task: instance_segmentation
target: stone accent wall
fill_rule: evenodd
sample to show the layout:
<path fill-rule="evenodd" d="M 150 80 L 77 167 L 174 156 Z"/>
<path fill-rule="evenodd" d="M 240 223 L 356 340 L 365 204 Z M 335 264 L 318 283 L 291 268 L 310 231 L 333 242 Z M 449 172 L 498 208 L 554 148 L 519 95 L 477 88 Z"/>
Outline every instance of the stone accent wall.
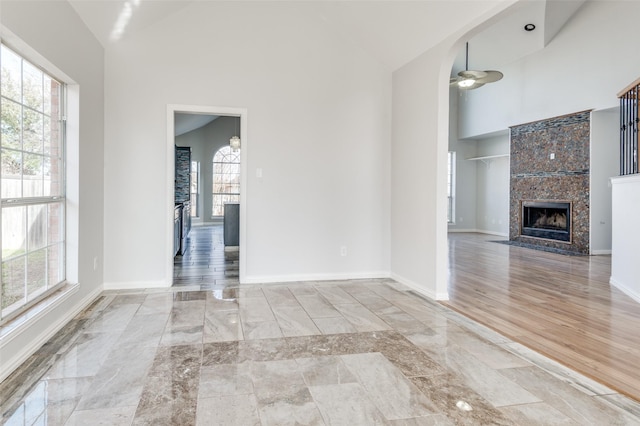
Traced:
<path fill-rule="evenodd" d="M 183 203 L 190 200 L 190 179 L 191 147 L 175 147 L 175 203 Z"/>
<path fill-rule="evenodd" d="M 589 205 L 590 201 L 589 188 L 590 158 L 590 110 L 568 115 L 511 127 L 510 159 L 511 163 L 510 190 L 510 240 L 584 254 L 589 254 Z M 572 203 L 572 233 L 570 243 L 529 237 L 520 235 L 521 205 L 522 200 L 568 201 Z M 552 153 L 556 158 L 551 159 Z"/>

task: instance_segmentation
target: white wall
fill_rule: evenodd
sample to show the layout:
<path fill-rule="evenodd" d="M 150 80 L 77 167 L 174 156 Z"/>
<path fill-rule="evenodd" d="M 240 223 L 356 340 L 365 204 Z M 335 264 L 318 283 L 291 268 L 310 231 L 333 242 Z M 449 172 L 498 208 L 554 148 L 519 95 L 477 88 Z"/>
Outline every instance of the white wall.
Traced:
<path fill-rule="evenodd" d="M 510 176 L 510 160 L 508 156 L 495 158 L 491 158 L 481 161 L 474 161 L 477 165 L 475 183 L 477 193 L 476 200 L 476 222 L 477 231 L 502 236 L 508 236 L 509 232 Z M 508 154 L 510 150 L 509 134 L 477 140 L 477 156 L 481 157 Z"/>
<path fill-rule="evenodd" d="M 439 269 L 447 262 L 446 217 L 447 194 L 446 190 L 447 156 L 448 143 L 439 143 L 439 129 L 447 139 L 448 115 L 448 88 L 443 79 L 447 76 L 436 66 L 447 58 L 446 47 L 433 49 L 394 73 L 393 98 L 392 192 L 391 265 L 393 278 L 435 299 L 448 299 L 445 270 Z"/>
<path fill-rule="evenodd" d="M 488 25 L 490 20 L 509 7 L 513 2 L 506 1 L 498 5 L 484 3 L 485 10 L 476 10 L 472 16 L 465 16 L 465 9 L 461 8 L 457 27 L 451 26 L 452 36 L 393 73 L 393 98 L 391 200 L 391 263 L 392 277 L 428 296 L 437 299 L 447 299 L 447 261 L 448 257 L 446 217 L 447 203 L 447 153 L 449 145 L 449 76 L 455 55 L 469 36 L 471 30 L 478 31 L 480 24 Z"/>
<path fill-rule="evenodd" d="M 464 91 L 461 96 L 456 89 L 450 98 L 453 104 L 450 115 L 450 127 L 449 150 L 457 151 L 456 180 L 456 222 L 448 225 L 448 232 L 479 232 L 502 236 L 508 236 L 509 228 L 509 216 L 510 164 L 508 155 L 510 147 L 508 132 L 502 132 L 502 135 L 477 139 L 460 140 L 456 138 L 457 132 L 456 110 L 459 99 L 465 96 Z M 468 160 L 472 158 L 499 155 L 508 154 L 502 157 L 483 160 Z"/>
<path fill-rule="evenodd" d="M 637 245 L 640 240 L 640 230 L 636 213 L 640 208 L 640 174 L 613 178 L 612 181 L 613 213 L 612 240 L 612 269 L 610 282 L 640 303 L 640 266 Z"/>
<path fill-rule="evenodd" d="M 476 157 L 477 145 L 474 140 L 459 140 L 457 136 L 457 116 L 458 102 L 463 101 L 458 90 L 454 88 L 450 88 L 449 121 L 449 150 L 456 152 L 456 166 L 454 208 L 455 217 L 453 223 L 448 224 L 448 230 L 451 232 L 455 231 L 460 232 L 473 232 L 477 229 L 476 222 L 477 193 L 476 178 L 478 164 L 474 161 L 469 161 L 466 159 Z"/>
<path fill-rule="evenodd" d="M 88 303 L 102 291 L 103 223 L 103 138 L 104 122 L 103 49 L 66 2 L 34 1 L 4 1 L 0 2 L 3 40 L 32 60 L 69 84 L 67 159 L 68 178 L 67 187 L 68 209 L 68 262 L 67 279 L 80 284 L 51 309 L 36 317 L 0 340 L 0 382 L 5 377 Z M 97 269 L 93 269 L 94 257 L 98 260 Z"/>
<path fill-rule="evenodd" d="M 238 134 L 239 118 L 235 117 L 219 117 L 219 118 L 202 127 L 195 130 L 176 137 L 174 142 L 179 146 L 190 146 L 192 149 L 192 161 L 200 161 L 200 201 L 198 207 L 198 218 L 194 219 L 194 223 L 212 223 L 212 189 L 213 167 L 212 161 L 215 154 L 221 147 L 229 145 L 229 139 L 233 136 Z M 194 204 L 192 199 L 192 210 Z"/>
<path fill-rule="evenodd" d="M 619 148 L 620 126 L 619 108 L 614 108 L 610 110 L 596 111 L 591 114 L 590 155 L 591 160 L 590 181 L 590 250 L 592 254 L 611 254 L 612 222 L 612 193 L 610 178 L 619 175 L 620 152 Z"/>
<path fill-rule="evenodd" d="M 106 48 L 105 286 L 122 288 L 171 285 L 171 277 L 166 276 L 166 199 L 167 163 L 165 121 L 167 104 L 198 105 L 246 108 L 248 112 L 247 150 L 243 150 L 248 166 L 247 197 L 247 235 L 246 282 L 387 275 L 389 270 L 389 180 L 391 76 L 375 59 L 337 36 L 321 19 L 306 13 L 303 5 L 293 3 L 195 2 L 169 18 Z M 348 257 L 339 256 L 342 245 L 348 247 Z M 256 168 L 263 168 L 263 179 L 256 179 Z"/>
<path fill-rule="evenodd" d="M 466 138 L 502 130 L 515 125 L 590 109 L 599 110 L 617 106 L 616 94 L 639 76 L 640 64 L 640 55 L 629 54 L 636 51 L 640 30 L 636 17 L 640 14 L 640 2 L 616 1 L 592 1 L 585 4 L 546 48 L 513 63 L 500 67 L 505 76 L 501 81 L 469 92 L 468 101 L 461 105 L 459 137 Z"/>

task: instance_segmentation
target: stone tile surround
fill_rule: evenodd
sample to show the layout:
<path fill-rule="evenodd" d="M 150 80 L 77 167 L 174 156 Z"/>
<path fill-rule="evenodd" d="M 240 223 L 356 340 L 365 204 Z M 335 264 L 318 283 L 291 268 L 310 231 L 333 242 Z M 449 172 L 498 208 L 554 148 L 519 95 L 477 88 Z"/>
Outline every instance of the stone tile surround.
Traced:
<path fill-rule="evenodd" d="M 509 240 L 582 254 L 589 254 L 589 228 L 590 130 L 590 110 L 511 127 L 510 159 L 511 163 L 510 190 L 510 219 Z M 521 200 L 570 201 L 572 204 L 572 234 L 570 243 L 559 242 L 520 235 L 521 213 Z M 555 158 L 551 160 L 550 155 L 554 154 Z"/>

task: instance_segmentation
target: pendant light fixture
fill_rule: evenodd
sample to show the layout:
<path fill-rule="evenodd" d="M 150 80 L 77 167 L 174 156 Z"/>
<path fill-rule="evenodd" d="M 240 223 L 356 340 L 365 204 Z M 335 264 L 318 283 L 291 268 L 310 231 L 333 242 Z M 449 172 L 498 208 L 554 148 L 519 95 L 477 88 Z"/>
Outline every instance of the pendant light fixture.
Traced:
<path fill-rule="evenodd" d="M 239 136 L 240 132 L 240 117 L 238 117 L 237 120 L 237 130 L 236 135 L 231 137 L 230 140 L 230 148 L 231 146 L 233 152 L 237 152 L 240 148 L 241 144 L 241 140 Z"/>

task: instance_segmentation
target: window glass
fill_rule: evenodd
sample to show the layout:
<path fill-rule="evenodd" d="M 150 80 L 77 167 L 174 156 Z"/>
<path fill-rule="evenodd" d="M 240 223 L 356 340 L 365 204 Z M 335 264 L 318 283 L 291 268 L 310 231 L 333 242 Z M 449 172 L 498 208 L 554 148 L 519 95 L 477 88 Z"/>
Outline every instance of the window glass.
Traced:
<path fill-rule="evenodd" d="M 449 223 L 454 223 L 454 219 L 455 215 L 454 210 L 455 205 L 454 201 L 455 191 L 455 152 L 448 152 L 448 167 L 447 184 L 448 202 L 447 219 Z"/>
<path fill-rule="evenodd" d="M 199 167 L 200 163 L 197 161 L 191 161 L 191 184 L 190 193 L 191 209 L 190 211 L 191 217 L 198 217 L 199 205 L 199 182 L 200 174 Z"/>
<path fill-rule="evenodd" d="M 1 124 L 0 149 L 0 211 L 2 260 L 0 266 L 1 285 L 0 290 L 0 322 L 18 313 L 63 283 L 65 279 L 65 239 L 64 158 L 63 121 L 61 116 L 64 85 L 2 44 L 0 50 L 1 75 L 0 90 Z"/>
<path fill-rule="evenodd" d="M 224 203 L 240 203 L 240 149 L 234 151 L 228 146 L 224 146 L 218 150 L 213 159 L 213 201 L 212 216 L 224 216 Z"/>

